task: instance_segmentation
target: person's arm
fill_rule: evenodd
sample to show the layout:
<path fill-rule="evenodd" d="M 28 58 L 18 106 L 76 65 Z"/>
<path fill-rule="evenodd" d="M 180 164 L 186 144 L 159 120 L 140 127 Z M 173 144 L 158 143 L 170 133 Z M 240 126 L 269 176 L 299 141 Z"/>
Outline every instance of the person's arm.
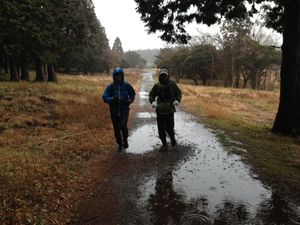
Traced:
<path fill-rule="evenodd" d="M 129 99 L 130 103 L 129 101 L 130 104 L 134 102 L 136 93 L 133 87 L 129 84 L 128 85 L 128 91 Z"/>
<path fill-rule="evenodd" d="M 114 98 L 114 96 L 110 96 L 112 85 L 108 85 L 106 88 L 105 92 L 104 92 L 102 97 L 104 102 L 107 103 L 111 104 L 113 102 Z"/>
<path fill-rule="evenodd" d="M 154 102 L 157 95 L 157 85 L 154 85 L 149 94 L 149 102 L 152 104 Z"/>
<path fill-rule="evenodd" d="M 174 90 L 175 94 L 174 92 L 175 97 L 178 102 L 181 102 L 182 96 L 182 92 L 178 86 L 174 81 L 173 84 Z"/>

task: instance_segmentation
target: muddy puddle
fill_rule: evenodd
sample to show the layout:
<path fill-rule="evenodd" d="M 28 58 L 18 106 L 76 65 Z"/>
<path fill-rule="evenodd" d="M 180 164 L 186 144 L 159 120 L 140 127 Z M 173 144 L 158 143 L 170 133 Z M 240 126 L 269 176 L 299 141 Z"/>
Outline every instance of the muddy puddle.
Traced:
<path fill-rule="evenodd" d="M 232 224 L 300 224 L 300 207 L 286 200 L 283 195 L 262 184 L 248 166 L 244 164 L 239 156 L 231 153 L 221 144 L 215 134 L 201 124 L 191 115 L 179 109 L 175 116 L 175 127 L 178 146 L 170 149 L 166 153 L 159 152 L 160 141 L 157 134 L 156 115 L 149 105 L 148 94 L 155 81 L 150 73 L 144 73 L 140 94 L 139 105 L 142 110 L 136 113 L 136 126 L 131 132 L 129 141 L 130 147 L 125 153 L 138 155 L 155 154 L 159 157 L 160 162 L 153 166 L 150 173 L 143 175 L 143 182 L 138 187 L 139 196 L 134 200 L 144 224 Z M 183 151 L 189 152 L 180 158 L 175 158 L 175 154 L 184 154 Z M 136 220 L 132 217 L 132 225 Z"/>

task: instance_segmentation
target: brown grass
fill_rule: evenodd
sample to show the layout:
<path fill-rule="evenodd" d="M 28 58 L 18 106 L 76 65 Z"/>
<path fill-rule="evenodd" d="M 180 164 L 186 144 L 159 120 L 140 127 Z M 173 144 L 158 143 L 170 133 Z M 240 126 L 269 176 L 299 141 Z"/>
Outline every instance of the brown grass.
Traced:
<path fill-rule="evenodd" d="M 201 107 L 203 113 L 210 117 L 224 119 L 251 121 L 263 125 L 271 126 L 274 118 L 276 114 L 279 96 L 279 93 L 275 92 L 262 91 L 258 91 L 247 89 L 237 89 L 208 87 L 204 87 L 189 85 L 182 85 L 182 87 L 185 99 L 185 106 L 191 109 L 197 107 Z"/>
<path fill-rule="evenodd" d="M 111 83 L 111 76 L 77 76 L 59 75 L 59 84 L 41 83 L 14 83 L 4 82 L 0 83 L 0 111 L 1 115 L 0 124 L 0 224 L 66 224 L 71 217 L 72 210 L 76 205 L 79 192 L 85 189 L 91 180 L 87 180 L 84 175 L 89 163 L 98 156 L 104 161 L 110 158 L 110 148 L 114 142 L 108 107 L 102 100 L 102 94 L 107 84 Z M 131 72 L 126 79 L 138 86 L 138 72 Z"/>

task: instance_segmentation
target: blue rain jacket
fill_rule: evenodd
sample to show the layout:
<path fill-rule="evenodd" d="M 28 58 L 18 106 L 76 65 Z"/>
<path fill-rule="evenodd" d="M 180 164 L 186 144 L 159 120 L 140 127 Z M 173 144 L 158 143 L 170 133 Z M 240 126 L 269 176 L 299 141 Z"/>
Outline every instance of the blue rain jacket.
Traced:
<path fill-rule="evenodd" d="M 121 116 L 125 113 L 128 113 L 130 110 L 130 106 L 134 101 L 136 93 L 135 92 L 132 86 L 124 81 L 124 75 L 120 84 L 114 78 L 114 82 L 106 87 L 106 89 L 102 97 L 105 103 L 108 103 L 110 107 L 110 111 L 111 115 L 115 117 L 117 116 Z"/>

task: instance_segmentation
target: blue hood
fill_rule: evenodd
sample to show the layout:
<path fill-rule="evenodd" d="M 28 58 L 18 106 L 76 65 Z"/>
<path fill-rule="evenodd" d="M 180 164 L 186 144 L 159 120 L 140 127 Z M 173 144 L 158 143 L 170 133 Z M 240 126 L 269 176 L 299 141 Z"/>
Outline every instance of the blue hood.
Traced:
<path fill-rule="evenodd" d="M 113 72 L 113 78 L 114 82 L 118 83 L 117 82 L 115 78 L 116 78 L 116 75 L 121 74 L 122 76 L 121 83 L 125 82 L 124 81 L 124 72 L 123 68 L 120 67 L 116 67 Z"/>

